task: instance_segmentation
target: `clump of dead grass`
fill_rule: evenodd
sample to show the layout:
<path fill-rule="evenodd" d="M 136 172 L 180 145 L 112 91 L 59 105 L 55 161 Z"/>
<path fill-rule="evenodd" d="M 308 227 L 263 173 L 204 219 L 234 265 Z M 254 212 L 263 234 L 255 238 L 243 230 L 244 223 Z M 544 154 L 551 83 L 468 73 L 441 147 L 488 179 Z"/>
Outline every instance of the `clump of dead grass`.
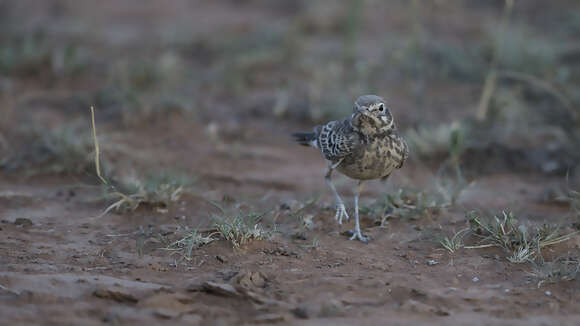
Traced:
<path fill-rule="evenodd" d="M 542 259 L 538 262 L 534 262 L 534 270 L 530 274 L 535 278 L 539 280 L 537 286 L 540 287 L 545 283 L 554 283 L 562 281 L 571 281 L 577 279 L 580 275 L 580 260 L 576 257 L 569 256 L 565 257 L 561 257 L 557 258 L 552 261 L 547 262 Z"/>
<path fill-rule="evenodd" d="M 108 196 L 114 200 L 114 203 L 107 207 L 102 215 L 104 215 L 113 210 L 122 212 L 133 211 L 142 206 L 156 207 L 158 211 L 165 212 L 170 203 L 178 201 L 184 193 L 188 191 L 193 182 L 193 178 L 183 173 L 152 173 L 141 179 L 134 177 L 124 179 L 115 183 L 111 183 L 104 178 L 101 172 L 100 151 L 96 128 L 94 112 L 94 108 L 91 106 L 91 118 L 93 137 L 95 152 L 94 162 L 97 175 L 105 187 Z"/>
<path fill-rule="evenodd" d="M 192 251 L 208 244 L 221 239 L 225 240 L 231 243 L 234 248 L 238 249 L 255 240 L 264 240 L 269 238 L 271 233 L 262 226 L 261 219 L 264 214 L 258 214 L 253 212 L 245 213 L 236 205 L 227 209 L 212 201 L 208 201 L 219 210 L 219 214 L 212 214 L 213 224 L 209 229 L 203 229 L 196 228 L 191 230 L 187 230 L 179 239 L 168 243 L 165 249 L 175 254 L 181 255 L 185 260 L 190 261 L 192 257 Z"/>
<path fill-rule="evenodd" d="M 447 250 L 451 253 L 454 253 L 460 249 L 464 247 L 464 245 L 463 238 L 468 234 L 470 230 L 469 228 L 466 228 L 461 230 L 454 234 L 451 238 L 447 237 L 447 236 L 439 240 L 439 242 L 442 246 L 443 248 Z"/>
<path fill-rule="evenodd" d="M 218 233 L 214 230 L 205 231 L 197 229 L 193 229 L 185 233 L 183 237 L 179 239 L 168 244 L 165 250 L 180 254 L 185 260 L 190 261 L 192 257 L 192 253 L 194 249 L 197 249 L 210 243 L 218 239 L 214 237 Z"/>
<path fill-rule="evenodd" d="M 216 215 L 213 217 L 215 230 L 221 237 L 232 244 L 234 248 L 239 248 L 248 243 L 255 240 L 264 240 L 270 237 L 270 232 L 265 230 L 261 223 L 261 219 L 264 214 L 258 214 L 253 212 L 245 213 L 238 209 L 235 209 L 228 212 L 218 205 L 214 205 L 220 209 L 220 215 Z"/>
<path fill-rule="evenodd" d="M 474 212 L 468 214 L 471 232 L 475 237 L 479 238 L 479 244 L 472 246 L 467 246 L 464 248 L 473 249 L 492 247 L 499 247 L 504 249 L 506 253 L 506 259 L 513 263 L 521 263 L 532 262 L 540 256 L 542 248 L 554 245 L 572 239 L 579 232 L 573 232 L 562 235 L 558 227 L 551 225 L 545 224 L 532 230 L 522 224 L 518 223 L 513 213 L 509 212 L 503 211 L 500 216 L 495 216 L 486 222 L 483 221 L 481 216 Z"/>
<path fill-rule="evenodd" d="M 108 207 L 103 214 L 105 214 L 113 210 L 120 212 L 124 212 L 133 211 L 142 206 L 153 207 L 162 212 L 173 202 L 177 202 L 183 194 L 189 192 L 194 180 L 192 177 L 182 173 L 172 173 L 165 172 L 161 173 L 152 173 L 147 175 L 141 179 L 134 177 L 126 178 L 112 186 L 106 187 L 107 197 L 112 198 L 116 201 Z"/>
<path fill-rule="evenodd" d="M 543 248 L 561 243 L 570 240 L 579 233 L 578 231 L 562 234 L 561 229 L 555 226 L 544 224 L 531 230 L 523 224 L 518 223 L 513 213 L 504 211 L 499 216 L 483 217 L 475 212 L 468 212 L 469 227 L 454 234 L 451 238 L 447 237 L 438 240 L 441 246 L 452 254 L 463 248 L 468 249 L 476 249 L 494 247 L 502 248 L 505 252 L 507 261 L 517 264 L 522 263 L 532 263 L 534 270 L 530 274 L 539 280 L 538 287 L 547 282 L 551 283 L 576 279 L 580 272 L 580 263 L 577 258 L 558 258 L 550 262 L 545 262 L 541 252 Z M 466 246 L 463 240 L 468 236 L 478 239 L 477 244 Z"/>
<path fill-rule="evenodd" d="M 39 130 L 33 129 L 25 138 L 29 138 L 30 142 L 22 151 L 15 151 L 0 161 L 0 168 L 10 170 L 25 170 L 27 174 L 49 173 L 78 174 L 86 173 L 94 168 L 94 164 L 91 158 L 91 140 L 88 134 L 84 132 L 76 125 L 72 126 L 68 125 L 48 130 Z"/>

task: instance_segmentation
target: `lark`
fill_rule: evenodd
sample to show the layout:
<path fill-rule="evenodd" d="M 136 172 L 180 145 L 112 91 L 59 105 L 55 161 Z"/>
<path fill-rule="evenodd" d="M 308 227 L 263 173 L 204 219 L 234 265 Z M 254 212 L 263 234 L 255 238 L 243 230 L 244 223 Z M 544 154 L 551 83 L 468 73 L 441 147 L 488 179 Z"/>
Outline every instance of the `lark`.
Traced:
<path fill-rule="evenodd" d="M 338 121 L 331 121 L 325 124 L 316 126 L 313 132 L 292 134 L 299 144 L 319 149 L 329 165 L 324 179 L 336 199 L 336 213 L 334 218 L 341 226 L 344 217 L 348 222 L 349 218 L 346 208 L 333 183 L 331 178 L 333 171 L 337 170 L 348 177 L 359 181 L 354 193 L 354 206 L 355 226 L 351 240 L 357 239 L 366 243 L 370 238 L 361 234 L 359 218 L 359 199 L 364 183 L 369 180 L 378 179 L 387 179 L 396 169 L 400 169 L 408 158 L 409 152 L 407 144 L 398 134 L 391 110 L 384 99 L 375 95 L 362 95 L 354 103 L 353 113 L 350 118 Z"/>

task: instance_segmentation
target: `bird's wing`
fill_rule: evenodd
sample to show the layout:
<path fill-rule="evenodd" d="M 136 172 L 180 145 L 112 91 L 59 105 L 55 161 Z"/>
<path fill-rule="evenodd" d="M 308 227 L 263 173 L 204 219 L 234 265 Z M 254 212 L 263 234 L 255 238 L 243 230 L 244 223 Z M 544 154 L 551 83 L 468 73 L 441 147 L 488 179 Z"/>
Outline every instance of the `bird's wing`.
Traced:
<path fill-rule="evenodd" d="M 407 144 L 402 137 L 399 136 L 395 134 L 393 134 L 389 136 L 394 138 L 393 145 L 393 157 L 397 162 L 399 164 L 395 167 L 399 169 L 403 166 L 409 155 L 409 149 Z"/>
<path fill-rule="evenodd" d="M 356 145 L 360 142 L 360 138 L 357 132 L 354 131 L 349 121 L 347 120 L 343 120 L 341 121 L 332 121 L 324 125 L 318 126 L 315 130 L 317 136 L 317 143 L 318 147 L 326 159 L 330 161 L 337 161 L 352 153 Z"/>

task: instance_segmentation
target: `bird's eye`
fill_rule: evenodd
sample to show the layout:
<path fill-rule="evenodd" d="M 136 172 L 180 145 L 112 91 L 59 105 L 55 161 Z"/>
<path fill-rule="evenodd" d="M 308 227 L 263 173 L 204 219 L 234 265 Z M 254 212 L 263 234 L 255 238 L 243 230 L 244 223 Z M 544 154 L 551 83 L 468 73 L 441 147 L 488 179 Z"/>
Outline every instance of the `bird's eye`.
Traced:
<path fill-rule="evenodd" d="M 382 104 L 380 104 L 378 108 L 379 111 L 382 112 L 384 111 L 384 105 Z"/>

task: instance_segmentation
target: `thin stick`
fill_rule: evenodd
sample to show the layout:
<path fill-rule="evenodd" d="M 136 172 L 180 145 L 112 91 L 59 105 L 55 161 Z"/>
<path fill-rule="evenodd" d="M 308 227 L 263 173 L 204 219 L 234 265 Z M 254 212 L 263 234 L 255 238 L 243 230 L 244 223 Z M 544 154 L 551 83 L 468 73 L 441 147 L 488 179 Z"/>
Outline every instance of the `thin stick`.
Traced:
<path fill-rule="evenodd" d="M 108 182 L 102 176 L 100 168 L 100 153 L 99 144 L 97 136 L 95 119 L 94 108 L 92 105 L 90 108 L 91 112 L 91 116 L 92 130 L 93 137 L 95 149 L 95 163 L 97 175 L 99 178 L 103 183 L 103 184 L 108 185 Z"/>
<path fill-rule="evenodd" d="M 496 85 L 496 80 L 497 76 L 495 67 L 492 67 L 488 73 L 486 77 L 483 90 L 480 99 L 478 106 L 476 118 L 481 121 L 484 120 L 487 115 L 489 104 L 493 95 L 495 91 Z"/>
<path fill-rule="evenodd" d="M 505 2 L 501 20 L 500 32 L 498 41 L 493 48 L 492 59 L 489 72 L 488 72 L 478 106 L 476 116 L 477 120 L 483 121 L 487 115 L 490 101 L 495 90 L 497 73 L 496 72 L 501 55 L 506 27 L 509 21 L 509 17 L 514 6 L 514 0 L 505 0 Z"/>
<path fill-rule="evenodd" d="M 486 245 L 470 246 L 466 246 L 463 248 L 470 249 L 479 249 L 484 248 L 495 247 L 499 245 L 493 244 L 484 244 Z"/>

